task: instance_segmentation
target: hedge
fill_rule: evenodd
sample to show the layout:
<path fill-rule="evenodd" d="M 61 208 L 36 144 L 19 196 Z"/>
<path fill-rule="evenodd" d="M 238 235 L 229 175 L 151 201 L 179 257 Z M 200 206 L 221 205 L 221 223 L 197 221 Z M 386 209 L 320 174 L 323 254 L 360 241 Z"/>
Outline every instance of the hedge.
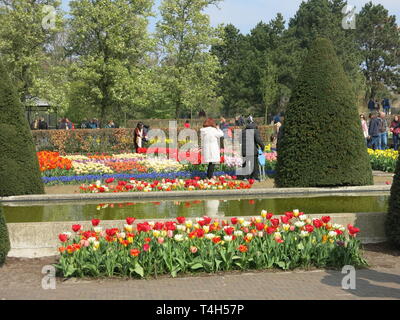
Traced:
<path fill-rule="evenodd" d="M 305 60 L 297 81 L 285 115 L 285 119 L 278 145 L 277 175 L 275 181 L 277 187 L 326 187 L 372 185 L 373 181 L 371 166 L 356 105 L 356 99 L 352 86 L 341 65 L 330 40 L 321 38 L 315 41 Z"/>
<path fill-rule="evenodd" d="M 0 267 L 4 264 L 5 260 L 10 249 L 10 245 L 9 236 L 6 223 L 3 212 L 3 209 L 0 205 Z"/>
<path fill-rule="evenodd" d="M 400 157 L 397 161 L 396 173 L 395 174 L 391 190 L 391 193 L 389 201 L 389 208 L 387 217 L 385 223 L 385 230 L 388 241 L 399 249 L 400 249 Z"/>
<path fill-rule="evenodd" d="M 132 152 L 134 149 L 133 137 L 134 129 L 124 129 L 93 129 L 89 130 L 85 129 L 67 130 L 38 130 L 32 131 L 33 137 L 37 152 L 45 150 L 60 152 L 61 154 L 82 153 L 94 153 L 111 152 L 115 153 L 128 152 Z M 259 126 L 260 132 L 265 143 L 268 143 L 273 133 L 273 126 Z M 166 135 L 168 135 L 168 128 L 162 128 Z M 194 128 L 198 132 L 200 128 Z M 179 133 L 181 129 L 177 129 Z M 200 135 L 199 140 L 200 143 Z"/>
<path fill-rule="evenodd" d="M 31 194 L 39 194 L 44 193 L 44 187 L 41 178 L 38 161 L 35 150 L 29 125 L 26 119 L 23 108 L 20 102 L 14 85 L 11 81 L 5 68 L 0 61 L 0 183 L 0 196 L 9 196 Z"/>

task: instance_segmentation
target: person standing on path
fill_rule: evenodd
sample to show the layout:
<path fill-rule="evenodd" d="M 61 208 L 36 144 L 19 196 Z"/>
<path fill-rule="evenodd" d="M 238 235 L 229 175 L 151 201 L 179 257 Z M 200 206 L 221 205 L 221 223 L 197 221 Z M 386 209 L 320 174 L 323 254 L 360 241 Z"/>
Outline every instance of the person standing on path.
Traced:
<path fill-rule="evenodd" d="M 380 144 L 381 150 L 385 150 L 387 149 L 388 139 L 388 124 L 386 119 L 386 115 L 384 112 L 380 112 L 380 117 L 379 115 L 380 123 L 380 129 L 379 127 L 380 135 Z"/>
<path fill-rule="evenodd" d="M 368 144 L 368 137 L 369 135 L 368 131 L 368 127 L 366 119 L 364 114 L 361 114 L 360 116 L 362 128 L 364 135 L 365 141 L 366 139 L 366 144 Z"/>
<path fill-rule="evenodd" d="M 386 115 L 390 115 L 391 114 L 391 110 L 390 101 L 388 98 L 384 98 L 382 102 L 383 109 Z"/>
<path fill-rule="evenodd" d="M 134 131 L 134 144 L 136 152 L 138 152 L 138 148 L 139 149 L 143 147 L 143 139 L 144 135 L 143 132 L 144 124 L 141 122 L 140 121 L 137 125 L 137 126 Z"/>
<path fill-rule="evenodd" d="M 397 115 L 395 115 L 390 127 L 390 130 L 393 134 L 393 136 L 394 150 L 399 150 L 400 131 L 400 117 Z"/>
<path fill-rule="evenodd" d="M 250 173 L 248 177 L 255 180 L 260 181 L 259 165 L 258 160 L 258 153 L 259 147 L 263 153 L 265 149 L 265 145 L 262 140 L 257 126 L 254 121 L 252 117 L 249 117 L 248 123 L 246 127 L 242 132 L 242 155 L 245 161 L 242 168 L 247 168 L 247 166 L 250 166 Z"/>
<path fill-rule="evenodd" d="M 380 121 L 378 117 L 378 113 L 376 112 L 372 114 L 371 119 L 369 125 L 369 143 L 368 147 L 373 149 L 376 150 L 381 148 L 380 143 L 380 129 L 379 131 L 380 125 Z"/>
<path fill-rule="evenodd" d="M 371 97 L 368 103 L 368 108 L 371 114 L 372 113 L 375 111 L 375 103 L 373 99 Z"/>
<path fill-rule="evenodd" d="M 212 179 L 216 163 L 220 163 L 220 148 L 219 139 L 223 137 L 224 133 L 218 128 L 214 119 L 210 118 L 204 122 L 203 127 L 200 131 L 201 135 L 202 149 L 203 159 L 204 163 L 208 163 L 207 176 L 208 179 Z"/>

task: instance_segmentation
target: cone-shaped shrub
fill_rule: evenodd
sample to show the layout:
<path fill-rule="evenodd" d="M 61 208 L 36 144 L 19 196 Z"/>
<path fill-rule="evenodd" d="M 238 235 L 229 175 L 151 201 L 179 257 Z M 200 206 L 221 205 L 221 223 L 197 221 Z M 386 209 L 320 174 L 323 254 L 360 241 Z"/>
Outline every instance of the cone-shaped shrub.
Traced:
<path fill-rule="evenodd" d="M 357 109 L 355 95 L 352 90 L 350 81 L 345 74 L 342 66 L 337 57 L 332 44 L 328 39 L 318 38 L 314 43 L 310 50 L 299 75 L 285 115 L 283 131 L 278 144 L 278 151 L 277 172 L 275 182 L 277 187 L 325 187 L 369 185 L 373 184 L 372 171 Z"/>
<path fill-rule="evenodd" d="M 31 133 L 28 122 L 25 117 L 23 107 L 19 101 L 16 91 L 2 63 L 0 61 L 0 196 L 6 196 L 30 194 L 39 194 L 44 193 L 44 187 L 41 178 L 38 161 Z"/>
<path fill-rule="evenodd" d="M 385 226 L 386 235 L 389 242 L 395 246 L 400 249 L 400 157 L 397 163 L 396 173 L 393 182 L 389 203 L 389 211 L 386 219 Z"/>
<path fill-rule="evenodd" d="M 3 210 L 1 206 L 0 207 L 0 267 L 4 264 L 5 260 L 10 249 L 10 245 L 8 232 L 6 222 L 3 214 Z"/>

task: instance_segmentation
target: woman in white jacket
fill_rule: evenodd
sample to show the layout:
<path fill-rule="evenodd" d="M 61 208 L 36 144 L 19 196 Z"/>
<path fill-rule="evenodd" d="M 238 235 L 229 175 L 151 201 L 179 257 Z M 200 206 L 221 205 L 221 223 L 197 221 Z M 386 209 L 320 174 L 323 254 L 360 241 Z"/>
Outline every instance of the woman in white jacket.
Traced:
<path fill-rule="evenodd" d="M 210 118 L 204 122 L 203 127 L 200 131 L 201 133 L 202 149 L 203 159 L 204 163 L 208 163 L 207 177 L 210 179 L 213 177 L 214 168 L 216 163 L 220 163 L 220 148 L 219 139 L 225 135 L 217 126 L 214 119 Z"/>

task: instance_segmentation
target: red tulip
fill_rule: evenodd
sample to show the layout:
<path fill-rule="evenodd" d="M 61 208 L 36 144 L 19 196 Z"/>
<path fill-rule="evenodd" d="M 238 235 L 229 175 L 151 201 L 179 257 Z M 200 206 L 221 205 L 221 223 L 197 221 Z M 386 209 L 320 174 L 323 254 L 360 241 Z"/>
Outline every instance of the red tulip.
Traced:
<path fill-rule="evenodd" d="M 327 223 L 332 219 L 328 216 L 324 216 L 321 218 L 324 223 Z"/>
<path fill-rule="evenodd" d="M 106 184 L 109 184 L 115 181 L 115 178 L 109 178 L 105 180 Z"/>
<path fill-rule="evenodd" d="M 267 213 L 266 218 L 268 220 L 269 220 L 273 217 L 273 213 Z"/>
<path fill-rule="evenodd" d="M 118 229 L 116 228 L 112 228 L 114 229 L 106 229 L 106 234 L 110 237 L 112 237 L 117 233 Z"/>
<path fill-rule="evenodd" d="M 205 237 L 204 236 L 205 233 L 203 229 L 197 229 L 196 232 L 196 236 L 199 238 Z"/>
<path fill-rule="evenodd" d="M 272 227 L 267 227 L 267 230 L 266 230 L 268 234 L 272 234 L 276 232 L 276 228 Z"/>
<path fill-rule="evenodd" d="M 64 243 L 65 242 L 67 242 L 68 238 L 69 237 L 65 234 L 60 234 L 59 236 L 59 240 Z"/>
<path fill-rule="evenodd" d="M 323 222 L 321 220 L 317 219 L 313 220 L 313 223 L 314 227 L 319 228 L 321 228 L 323 226 Z"/>
<path fill-rule="evenodd" d="M 294 216 L 293 212 L 285 212 L 285 216 L 289 219 L 292 219 Z"/>
<path fill-rule="evenodd" d="M 99 225 L 100 224 L 100 220 L 98 219 L 92 219 L 92 225 L 95 227 Z"/>
<path fill-rule="evenodd" d="M 186 220 L 186 218 L 184 217 L 178 217 L 176 218 L 179 224 L 184 224 Z"/>
<path fill-rule="evenodd" d="M 263 223 L 256 223 L 255 225 L 257 230 L 259 231 L 263 231 L 265 226 Z"/>
<path fill-rule="evenodd" d="M 238 218 L 234 217 L 232 219 L 231 217 L 231 222 L 234 226 L 235 225 L 238 223 Z"/>
<path fill-rule="evenodd" d="M 132 225 L 136 219 L 131 217 L 129 217 L 125 219 L 127 220 L 126 221 L 128 225 Z"/>
<path fill-rule="evenodd" d="M 140 250 L 136 249 L 132 249 L 130 252 L 131 255 L 136 257 L 140 254 Z"/>
<path fill-rule="evenodd" d="M 224 229 L 224 230 L 227 235 L 231 235 L 233 234 L 235 229 L 232 227 L 228 227 Z"/>
<path fill-rule="evenodd" d="M 275 227 L 279 226 L 279 219 L 275 218 L 273 219 L 271 219 L 271 223 L 273 227 Z"/>
<path fill-rule="evenodd" d="M 81 230 L 82 226 L 77 224 L 78 225 L 74 225 L 73 224 L 72 229 L 74 232 L 79 232 L 77 231 Z"/>
<path fill-rule="evenodd" d="M 286 216 L 282 216 L 281 219 L 282 223 L 287 224 L 288 224 L 290 219 Z"/>
<path fill-rule="evenodd" d="M 211 223 L 212 219 L 212 218 L 205 216 L 204 215 L 203 220 L 205 223 L 205 225 L 209 225 Z"/>
<path fill-rule="evenodd" d="M 310 233 L 312 233 L 314 231 L 314 227 L 311 225 L 306 225 L 305 228 L 306 231 Z"/>
<path fill-rule="evenodd" d="M 360 232 L 360 229 L 355 227 L 351 225 L 348 225 L 348 229 L 349 233 L 351 236 L 355 236 L 356 234 Z"/>

